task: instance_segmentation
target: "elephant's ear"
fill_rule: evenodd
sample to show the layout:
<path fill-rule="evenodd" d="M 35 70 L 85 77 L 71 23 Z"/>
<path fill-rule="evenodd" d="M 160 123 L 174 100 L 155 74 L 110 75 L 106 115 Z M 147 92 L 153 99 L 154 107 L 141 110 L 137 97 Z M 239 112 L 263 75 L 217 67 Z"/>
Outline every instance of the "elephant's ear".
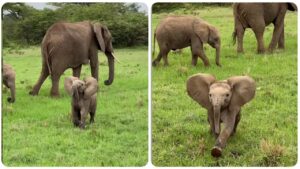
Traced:
<path fill-rule="evenodd" d="M 196 19 L 193 22 L 193 29 L 195 33 L 200 39 L 202 42 L 203 43 L 207 43 L 208 41 L 209 36 L 209 32 L 210 32 L 208 24 L 204 21 Z"/>
<path fill-rule="evenodd" d="M 201 73 L 197 74 L 196 74 L 188 78 L 186 86 L 187 88 L 187 92 L 190 97 L 197 102 L 203 107 L 207 109 L 211 109 L 212 107 L 212 106 L 209 100 L 209 89 L 210 85 L 214 83 L 216 80 L 214 76 L 208 74 L 204 74 Z"/>
<path fill-rule="evenodd" d="M 288 10 L 293 11 L 297 11 L 297 5 L 294 3 L 288 3 Z"/>
<path fill-rule="evenodd" d="M 97 80 L 95 78 L 91 77 L 88 77 L 84 79 L 86 87 L 84 91 L 84 99 L 88 99 L 93 95 L 97 93 L 98 85 Z"/>
<path fill-rule="evenodd" d="M 74 80 L 79 80 L 79 78 L 71 76 L 70 77 L 66 77 L 64 83 L 64 87 L 66 92 L 71 96 L 73 95 L 72 86 Z"/>
<path fill-rule="evenodd" d="M 101 51 L 105 52 L 106 47 L 105 46 L 104 35 L 103 37 L 102 27 L 99 23 L 95 23 L 93 26 L 93 30 L 95 34 L 100 47 Z"/>
<path fill-rule="evenodd" d="M 254 98 L 256 89 L 256 85 L 254 80 L 251 77 L 247 76 L 236 76 L 229 78 L 227 81 L 230 86 L 231 86 L 232 90 L 232 95 L 229 107 L 230 112 L 231 111 L 235 109 L 238 109 L 245 104 Z"/>

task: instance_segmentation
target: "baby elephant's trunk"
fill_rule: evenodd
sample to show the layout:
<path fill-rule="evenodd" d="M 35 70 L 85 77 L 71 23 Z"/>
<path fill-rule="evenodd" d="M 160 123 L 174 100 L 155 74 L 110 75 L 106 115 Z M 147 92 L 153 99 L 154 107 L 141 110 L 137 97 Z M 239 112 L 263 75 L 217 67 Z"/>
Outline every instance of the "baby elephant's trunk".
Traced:
<path fill-rule="evenodd" d="M 215 132 L 218 136 L 220 133 L 220 112 L 221 106 L 217 105 L 218 106 L 214 106 L 214 120 Z"/>

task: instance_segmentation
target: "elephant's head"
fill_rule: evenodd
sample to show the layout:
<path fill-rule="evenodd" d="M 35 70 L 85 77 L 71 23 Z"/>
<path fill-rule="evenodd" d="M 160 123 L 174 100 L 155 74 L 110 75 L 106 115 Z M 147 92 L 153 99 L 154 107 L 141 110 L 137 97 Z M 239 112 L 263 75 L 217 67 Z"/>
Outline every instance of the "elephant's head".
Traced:
<path fill-rule="evenodd" d="M 200 20 L 195 20 L 193 24 L 193 29 L 198 37 L 199 37 L 202 43 L 207 43 L 211 46 L 216 49 L 216 64 L 219 66 L 221 66 L 220 61 L 220 54 L 221 42 L 219 32 L 215 27 L 211 25 L 204 21 Z"/>
<path fill-rule="evenodd" d="M 210 111 L 213 110 L 214 114 L 214 123 L 215 133 L 218 134 L 220 133 L 220 113 L 222 109 L 226 109 L 230 112 L 234 110 L 238 110 L 239 111 L 241 107 L 248 102 L 254 97 L 255 93 L 255 81 L 251 77 L 247 76 L 234 76 L 226 80 L 220 81 L 216 81 L 215 77 L 211 75 L 199 73 L 190 77 L 187 81 L 187 91 L 189 96 L 203 107 Z"/>
<path fill-rule="evenodd" d="M 93 25 L 93 29 L 97 39 L 99 46 L 98 46 L 100 50 L 104 52 L 106 55 L 108 60 L 109 70 L 109 76 L 108 80 L 105 81 L 105 84 L 108 85 L 112 84 L 112 83 L 114 79 L 114 61 L 115 57 L 113 53 L 112 38 L 111 34 L 107 27 L 98 23 L 96 23 Z"/>
<path fill-rule="evenodd" d="M 76 77 L 71 76 L 66 78 L 65 77 L 65 81 L 64 85 L 65 89 L 69 95 L 77 99 L 77 100 L 81 98 L 82 96 L 84 99 L 88 99 L 93 95 L 97 93 L 98 86 L 97 81 L 95 78 L 91 77 L 85 78 L 84 81 L 83 81 Z"/>

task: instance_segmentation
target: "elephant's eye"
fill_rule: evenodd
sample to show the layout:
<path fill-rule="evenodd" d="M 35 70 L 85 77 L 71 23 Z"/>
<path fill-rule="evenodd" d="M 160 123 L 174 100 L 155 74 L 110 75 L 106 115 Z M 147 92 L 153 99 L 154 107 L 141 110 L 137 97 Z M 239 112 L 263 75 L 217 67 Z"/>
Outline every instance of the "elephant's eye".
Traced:
<path fill-rule="evenodd" d="M 227 92 L 226 97 L 229 97 L 229 94 Z"/>
<path fill-rule="evenodd" d="M 213 95 L 209 94 L 209 98 L 210 97 Z"/>

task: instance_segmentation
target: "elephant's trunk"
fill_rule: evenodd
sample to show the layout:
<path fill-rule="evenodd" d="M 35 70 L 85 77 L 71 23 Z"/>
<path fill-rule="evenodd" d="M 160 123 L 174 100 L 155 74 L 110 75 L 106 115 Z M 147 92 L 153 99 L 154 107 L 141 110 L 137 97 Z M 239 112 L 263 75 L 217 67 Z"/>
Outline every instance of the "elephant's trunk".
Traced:
<path fill-rule="evenodd" d="M 217 45 L 216 48 L 216 65 L 221 66 L 220 61 L 220 45 Z"/>
<path fill-rule="evenodd" d="M 109 71 L 109 75 L 108 80 L 105 80 L 105 85 L 111 85 L 113 83 L 114 77 L 114 57 L 113 53 L 107 52 L 106 54 L 108 61 Z"/>
<path fill-rule="evenodd" d="M 214 120 L 215 132 L 216 134 L 220 134 L 220 114 L 221 106 L 218 105 L 213 107 L 214 111 Z"/>

